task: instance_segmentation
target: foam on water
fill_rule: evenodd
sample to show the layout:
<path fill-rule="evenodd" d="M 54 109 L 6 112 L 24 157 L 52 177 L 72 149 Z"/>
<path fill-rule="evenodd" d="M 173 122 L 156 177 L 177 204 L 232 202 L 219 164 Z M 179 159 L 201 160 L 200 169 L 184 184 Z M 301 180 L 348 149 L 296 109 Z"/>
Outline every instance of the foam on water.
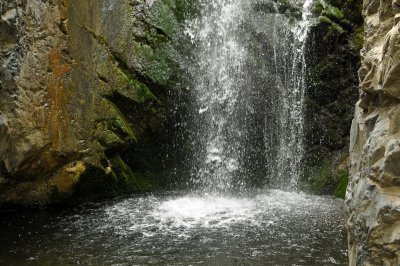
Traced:
<path fill-rule="evenodd" d="M 149 214 L 161 221 L 169 220 L 177 224 L 186 225 L 189 227 L 196 226 L 214 227 L 234 225 L 243 222 L 254 225 L 258 225 L 261 218 L 270 213 L 270 222 L 273 222 L 274 217 L 273 213 L 278 210 L 281 212 L 302 212 L 311 208 L 326 209 L 331 209 L 328 205 L 315 201 L 315 198 L 302 194 L 277 190 L 272 190 L 267 193 L 261 193 L 253 197 L 225 197 L 209 195 L 199 196 L 187 196 L 166 201 L 161 204 L 153 211 Z"/>
<path fill-rule="evenodd" d="M 255 190 L 242 195 L 186 194 L 175 194 L 145 195 L 88 205 L 75 210 L 27 214 L 23 217 L 3 214 L 0 229 L 5 245 L 0 246 L 0 262 L 6 265 L 74 265 L 78 264 L 101 265 L 146 265 L 150 264 L 163 265 L 299 265 L 346 265 L 345 215 L 342 210 L 342 201 L 329 198 L 275 190 Z"/>
<path fill-rule="evenodd" d="M 197 194 L 161 199 L 154 197 L 147 197 L 145 203 L 140 199 L 128 199 L 105 209 L 105 221 L 99 229 L 103 230 L 112 226 L 114 232 L 124 236 L 135 233 L 148 237 L 152 237 L 158 234 L 184 236 L 190 235 L 193 231 L 205 229 L 229 229 L 239 226 L 253 227 L 266 226 L 277 223 L 283 218 L 290 219 L 297 216 L 302 217 L 312 212 L 323 214 L 335 210 L 337 202 L 330 199 L 325 199 L 300 193 L 270 190 L 268 191 L 258 191 L 254 195 L 224 196 L 209 194 L 195 195 Z M 227 233 L 236 233 L 232 231 Z"/>

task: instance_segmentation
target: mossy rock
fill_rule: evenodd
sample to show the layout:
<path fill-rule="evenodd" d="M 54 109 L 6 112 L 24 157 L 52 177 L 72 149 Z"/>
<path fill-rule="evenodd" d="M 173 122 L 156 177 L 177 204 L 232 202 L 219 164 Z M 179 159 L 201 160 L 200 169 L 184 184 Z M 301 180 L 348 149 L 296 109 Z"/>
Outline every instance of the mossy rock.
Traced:
<path fill-rule="evenodd" d="M 363 1 L 361 0 L 340 0 L 336 3 L 330 3 L 335 6 L 336 6 L 341 10 L 345 17 L 355 25 L 362 25 L 363 23 L 362 13 L 363 5 Z M 338 0 L 331 0 L 328 2 L 333 2 Z"/>
<path fill-rule="evenodd" d="M 311 191 L 316 194 L 325 194 L 328 190 L 332 190 L 333 189 L 329 186 L 332 178 L 331 172 L 332 168 L 332 161 L 328 160 L 321 166 L 314 169 L 312 175 L 308 178 L 307 182 Z"/>
<path fill-rule="evenodd" d="M 118 153 L 112 155 L 108 158 L 104 156 L 102 160 L 102 165 L 98 165 L 87 163 L 83 169 L 79 164 L 76 168 L 79 174 L 79 179 L 77 182 L 74 190 L 72 196 L 64 199 L 69 201 L 68 204 L 75 204 L 80 203 L 83 201 L 110 198 L 129 193 L 154 191 L 159 188 L 159 183 L 151 175 L 147 175 L 142 171 L 132 171 L 130 167 L 126 164 Z M 56 201 L 60 202 L 59 196 Z"/>
<path fill-rule="evenodd" d="M 345 30 L 338 24 L 334 23 L 329 27 L 329 31 L 336 31 L 340 34 L 346 33 L 345 32 Z"/>
<path fill-rule="evenodd" d="M 161 103 L 157 97 L 153 94 L 146 84 L 135 79 L 126 74 L 123 70 L 119 70 L 119 74 L 120 74 L 124 82 L 127 86 L 118 89 L 118 93 L 138 103 L 145 103 L 149 101 L 152 102 L 156 102 L 157 104 L 161 104 Z"/>
<path fill-rule="evenodd" d="M 71 199 L 77 202 L 85 200 L 99 199 L 104 198 L 114 197 L 118 195 L 119 190 L 118 185 L 118 180 L 114 173 L 111 172 L 101 166 L 91 165 L 87 165 L 86 170 L 81 176 L 74 193 Z"/>
<path fill-rule="evenodd" d="M 347 186 L 348 186 L 349 178 L 349 172 L 347 171 L 341 171 L 340 176 L 341 174 L 341 178 L 340 182 L 337 187 L 335 192 L 335 196 L 339 198 L 345 198 Z"/>
<path fill-rule="evenodd" d="M 117 107 L 112 102 L 107 99 L 102 99 L 102 106 L 103 110 L 107 110 L 109 114 L 109 118 L 97 121 L 96 132 L 96 137 L 101 144 L 107 149 L 122 145 L 131 142 L 136 142 L 137 140 L 136 135 L 133 130 L 131 126 Z"/>
<path fill-rule="evenodd" d="M 318 19 L 319 22 L 325 24 L 331 25 L 333 23 L 331 19 L 329 17 L 325 16 L 319 16 Z"/>
<path fill-rule="evenodd" d="M 158 186 L 154 180 L 148 177 L 146 178 L 143 174 L 138 171 L 133 172 L 129 166 L 122 159 L 119 154 L 115 154 L 110 160 L 111 164 L 111 168 L 116 177 L 118 181 L 118 185 L 120 190 L 126 193 L 129 192 L 137 192 L 150 191 L 154 189 Z"/>
<path fill-rule="evenodd" d="M 73 189 L 74 186 L 78 183 L 80 179 L 82 174 L 86 171 L 86 167 L 82 161 L 77 161 L 68 164 L 61 169 L 50 181 L 49 185 L 54 186 L 57 190 L 59 194 L 70 194 Z"/>
<path fill-rule="evenodd" d="M 321 14 L 326 16 L 333 20 L 339 21 L 344 18 L 344 14 L 340 11 L 340 9 L 334 6 L 330 5 L 326 5 L 324 8 L 323 12 Z"/>
<path fill-rule="evenodd" d="M 336 34 L 331 32 L 337 32 L 340 34 L 342 34 L 346 32 L 341 25 L 338 24 L 332 21 L 329 17 L 323 15 L 318 17 L 318 21 L 323 24 L 328 25 L 329 25 L 327 34 L 326 34 L 325 38 L 327 38 L 331 36 Z"/>
<path fill-rule="evenodd" d="M 317 23 L 310 28 L 309 43 L 312 48 L 307 51 L 307 65 L 314 67 L 308 69 L 307 78 L 305 132 L 305 146 L 307 151 L 304 158 L 304 183 L 313 193 L 335 195 L 343 197 L 346 187 L 347 166 L 343 159 L 347 153 L 350 127 L 354 112 L 354 103 L 358 97 L 358 80 L 357 71 L 360 66 L 360 57 L 359 50 L 362 46 L 362 25 L 363 21 L 361 15 L 362 0 L 327 0 L 323 2 L 316 0 L 313 5 L 313 13 L 318 16 Z"/>
<path fill-rule="evenodd" d="M 176 0 L 165 0 L 163 1 L 156 1 L 151 8 L 149 16 L 154 28 L 158 29 L 159 33 L 161 33 L 169 37 L 171 37 L 175 35 L 179 25 L 175 15 L 174 10 L 176 10 Z"/>
<path fill-rule="evenodd" d="M 313 4 L 312 13 L 317 16 L 321 15 L 322 11 L 323 13 L 324 8 L 323 3 L 322 5 L 321 1 L 315 1 Z"/>
<path fill-rule="evenodd" d="M 362 26 L 355 30 L 355 32 L 353 36 L 352 42 L 354 46 L 355 51 L 360 51 L 362 49 L 364 42 L 364 27 Z"/>
<path fill-rule="evenodd" d="M 304 174 L 305 174 L 304 185 L 313 193 L 317 194 L 321 194 L 334 195 L 338 197 L 342 197 L 345 192 L 347 185 L 349 173 L 348 175 L 347 163 L 348 157 L 346 154 L 337 154 L 333 156 L 329 154 L 325 154 L 325 159 L 317 159 L 316 163 L 313 167 L 308 167 Z"/>

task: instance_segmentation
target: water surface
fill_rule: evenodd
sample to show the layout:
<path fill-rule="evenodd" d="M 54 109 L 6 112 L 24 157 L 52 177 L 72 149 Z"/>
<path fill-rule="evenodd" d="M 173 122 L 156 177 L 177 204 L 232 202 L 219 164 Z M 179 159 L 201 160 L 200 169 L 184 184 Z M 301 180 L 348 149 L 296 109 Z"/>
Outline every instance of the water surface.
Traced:
<path fill-rule="evenodd" d="M 144 195 L 98 203 L 64 211 L 47 211 L 32 213 L 1 212 L 0 232 L 0 265 L 74 265 L 78 264 L 91 265 L 309 265 L 347 265 L 343 205 L 341 200 L 282 191 L 278 190 L 256 190 L 234 196 L 224 196 L 208 194 L 195 194 L 167 193 L 156 195 Z"/>

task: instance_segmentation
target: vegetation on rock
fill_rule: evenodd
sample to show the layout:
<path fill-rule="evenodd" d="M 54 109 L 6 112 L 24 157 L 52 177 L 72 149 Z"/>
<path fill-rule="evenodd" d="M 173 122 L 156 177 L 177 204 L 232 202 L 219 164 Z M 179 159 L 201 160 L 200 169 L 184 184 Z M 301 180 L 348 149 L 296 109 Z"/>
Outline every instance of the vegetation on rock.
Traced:
<path fill-rule="evenodd" d="M 358 96 L 358 80 L 357 71 L 360 66 L 360 51 L 363 40 L 363 22 L 360 10 L 362 4 L 361 0 L 343 1 L 331 1 L 314 1 L 313 12 L 317 19 L 317 23 L 312 27 L 309 39 L 308 62 L 308 90 L 306 94 L 306 133 L 305 137 L 306 143 L 306 156 L 304 160 L 305 167 L 304 176 L 304 181 L 309 184 L 312 191 L 325 194 L 334 194 L 343 198 L 343 188 L 347 178 L 342 178 L 348 170 L 348 162 L 344 164 L 346 168 L 338 167 L 344 163 L 339 158 L 347 157 L 350 127 L 354 111 L 354 104 Z"/>

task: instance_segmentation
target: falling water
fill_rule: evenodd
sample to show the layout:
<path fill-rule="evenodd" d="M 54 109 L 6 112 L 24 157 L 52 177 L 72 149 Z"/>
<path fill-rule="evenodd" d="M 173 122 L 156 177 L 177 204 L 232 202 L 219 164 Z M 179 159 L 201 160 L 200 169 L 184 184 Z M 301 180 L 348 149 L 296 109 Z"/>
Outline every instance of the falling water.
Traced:
<path fill-rule="evenodd" d="M 273 61 L 274 69 L 273 73 L 275 85 L 274 93 L 276 94 L 269 103 L 272 107 L 273 118 L 270 114 L 265 116 L 265 142 L 270 182 L 272 186 L 281 188 L 296 189 L 301 173 L 301 164 L 304 152 L 303 141 L 304 119 L 304 108 L 306 65 L 305 53 L 306 51 L 306 39 L 311 23 L 311 12 L 312 0 L 307 0 L 303 3 L 301 20 L 294 25 L 289 24 L 287 19 L 278 14 L 274 15 L 273 28 L 273 37 L 271 41 L 273 48 Z"/>
<path fill-rule="evenodd" d="M 241 175 L 256 171 L 245 161 L 257 146 L 265 147 L 264 158 L 256 157 L 252 160 L 260 161 L 265 165 L 262 175 L 270 182 L 270 186 L 278 188 L 295 189 L 301 173 L 301 163 L 303 155 L 303 139 L 305 76 L 305 45 L 311 17 L 310 9 L 312 0 L 307 0 L 299 10 L 302 14 L 299 19 L 289 18 L 279 12 L 277 3 L 265 1 L 215 0 L 201 0 L 200 5 L 200 16 L 188 23 L 187 32 L 196 46 L 196 64 L 193 70 L 195 79 L 193 93 L 197 107 L 195 138 L 198 142 L 195 148 L 195 157 L 193 165 L 193 182 L 205 190 L 227 191 L 236 185 L 240 186 L 246 184 L 246 177 Z M 249 48 L 255 40 L 249 35 L 248 25 L 260 14 L 254 14 L 254 6 L 267 3 L 273 5 L 276 10 L 268 14 L 264 25 L 269 33 L 264 42 L 273 48 L 272 54 L 256 55 Z M 272 81 L 268 84 L 257 85 L 254 81 L 264 74 L 257 75 L 257 65 L 252 64 L 250 60 L 257 60 L 262 56 L 267 74 Z M 249 121 L 255 116 L 265 116 L 263 130 L 264 141 L 256 138 L 257 132 Z M 255 105 L 250 98 L 256 92 L 255 98 L 264 98 L 264 107 Z M 255 145 L 248 145 L 252 143 L 259 142 Z"/>
<path fill-rule="evenodd" d="M 197 60 L 198 64 L 194 72 L 196 77 L 194 94 L 196 98 L 198 117 L 196 137 L 200 142 L 196 155 L 197 159 L 193 167 L 195 172 L 193 180 L 203 188 L 222 191 L 227 190 L 232 186 L 232 181 L 239 169 L 239 160 L 241 148 L 239 139 L 242 133 L 242 127 L 238 124 L 237 113 L 237 107 L 244 80 L 242 68 L 246 55 L 246 49 L 240 42 L 238 34 L 240 27 L 240 23 L 245 15 L 247 7 L 246 1 L 230 0 L 204 0 L 200 2 L 201 17 L 191 22 L 188 31 L 197 45 L 198 56 Z"/>

